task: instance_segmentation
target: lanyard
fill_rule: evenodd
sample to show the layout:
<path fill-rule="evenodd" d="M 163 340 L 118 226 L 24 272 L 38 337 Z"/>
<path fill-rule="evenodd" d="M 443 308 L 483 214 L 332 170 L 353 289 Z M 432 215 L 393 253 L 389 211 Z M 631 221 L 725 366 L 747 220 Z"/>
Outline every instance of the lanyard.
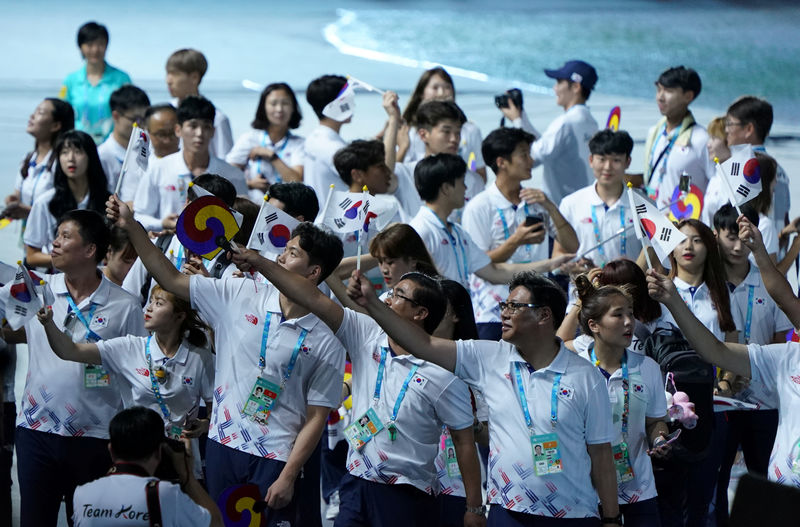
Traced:
<path fill-rule="evenodd" d="M 751 328 L 753 309 L 754 297 L 754 293 L 755 285 L 749 285 L 747 309 L 746 314 L 746 318 L 744 331 L 744 335 L 745 345 L 750 343 Z"/>
<path fill-rule="evenodd" d="M 296 344 L 294 348 L 286 370 L 281 380 L 281 392 L 291 376 L 304 341 L 309 330 L 302 329 L 299 336 Z M 262 336 L 260 355 L 258 363 L 262 373 L 266 363 L 265 359 L 272 313 L 267 311 Z"/>
<path fill-rule="evenodd" d="M 606 256 L 604 247 L 601 243 L 599 224 L 596 212 L 597 205 L 593 205 L 591 208 L 591 215 L 594 234 L 598 245 L 597 250 L 601 258 L 600 266 L 604 267 L 606 263 Z M 625 222 L 625 214 L 623 205 L 619 205 L 620 218 L 620 222 L 622 233 L 620 236 L 620 256 L 624 256 L 626 252 L 627 232 Z"/>
<path fill-rule="evenodd" d="M 182 244 L 180 244 L 178 250 L 178 254 L 176 258 L 175 265 L 176 269 L 182 272 L 182 266 L 184 259 L 184 248 Z M 213 260 L 203 260 L 203 265 L 208 271 L 213 263 Z"/>
<path fill-rule="evenodd" d="M 284 141 L 280 148 L 276 153 L 277 156 L 282 158 L 281 154 L 282 154 L 286 147 L 289 141 L 291 133 L 287 133 L 285 137 Z M 256 161 L 256 173 L 260 175 L 265 175 L 262 171 L 262 159 L 258 158 Z M 267 131 L 264 131 L 262 137 L 261 146 L 265 147 L 267 143 L 268 135 Z M 276 183 L 282 183 L 282 179 L 275 169 L 274 171 L 276 174 Z"/>
<path fill-rule="evenodd" d="M 657 194 L 663 175 L 666 170 L 666 163 L 669 156 L 670 152 L 680 133 L 682 128 L 682 123 L 673 134 L 670 140 L 668 136 L 668 143 L 655 160 L 655 161 L 649 168 L 648 181 L 663 158 L 665 164 L 664 169 L 660 172 L 658 180 L 655 184 L 649 184 L 650 188 Z M 654 156 L 656 147 L 659 141 L 655 139 L 651 152 L 651 160 Z M 660 131 L 659 136 L 666 135 L 666 121 Z"/>
<path fill-rule="evenodd" d="M 456 264 L 458 268 L 459 281 L 463 283 L 467 283 L 469 276 L 469 269 L 465 250 L 463 246 L 460 242 L 461 241 L 457 231 L 454 226 L 455 237 L 450 231 L 445 223 L 430 209 L 429 210 L 431 213 L 439 222 L 450 242 L 456 259 Z M 461 254 L 461 265 L 458 264 L 459 256 L 459 247 Z"/>
<path fill-rule="evenodd" d="M 165 419 L 169 418 L 170 412 L 168 408 L 164 402 L 160 392 L 157 379 L 156 379 L 153 371 L 153 367 L 150 350 L 150 342 L 152 338 L 152 334 L 146 339 L 145 354 L 148 364 L 148 368 L 152 391 L 158 403 L 162 413 Z"/>
<path fill-rule="evenodd" d="M 408 387 L 418 368 L 418 365 L 414 364 L 406 377 L 395 402 L 390 419 L 390 424 L 395 422 L 402 402 L 407 391 Z M 377 403 L 380 399 L 380 395 L 385 372 L 385 364 L 388 351 L 388 347 L 381 347 L 381 355 L 375 387 L 373 396 L 374 406 L 377 406 Z"/>
<path fill-rule="evenodd" d="M 506 220 L 505 215 L 502 209 L 498 207 L 497 210 L 499 216 L 502 224 L 504 235 L 504 239 L 507 240 L 510 236 L 510 231 L 509 226 Z M 524 204 L 524 209 L 526 216 L 530 216 L 530 212 L 527 203 Z M 530 243 L 525 245 L 527 251 L 530 257 L 530 252 L 531 248 Z"/>
<path fill-rule="evenodd" d="M 43 173 L 47 167 L 47 162 L 49 158 L 44 160 L 39 164 L 39 168 L 37 170 L 37 165 L 35 161 L 35 155 L 29 164 L 29 167 L 34 169 L 35 177 L 31 194 L 31 202 L 28 204 L 32 206 L 36 198 L 36 190 L 40 179 Z"/>
<path fill-rule="evenodd" d="M 515 377 L 520 404 L 522 408 L 525 420 L 531 436 L 534 436 L 534 428 L 533 423 L 528 406 L 520 369 L 519 362 L 514 362 L 515 372 Z M 550 414 L 551 426 L 555 430 L 558 418 L 558 392 L 562 375 L 561 373 L 556 373 L 554 377 L 551 393 L 551 410 Z"/>
<path fill-rule="evenodd" d="M 102 338 L 90 329 L 90 325 L 89 323 L 75 303 L 68 291 L 66 297 L 71 310 L 85 327 L 87 331 L 86 337 L 87 341 L 90 339 L 97 341 L 102 340 Z M 96 303 L 91 303 L 89 314 L 89 321 L 93 318 L 97 305 Z"/>
<path fill-rule="evenodd" d="M 621 418 L 621 430 L 624 442 L 627 438 L 627 434 L 629 414 L 629 374 L 627 362 L 627 350 L 625 350 L 621 359 L 623 398 L 623 412 Z M 596 357 L 594 346 L 593 342 L 589 349 L 592 362 L 599 368 L 599 361 Z"/>

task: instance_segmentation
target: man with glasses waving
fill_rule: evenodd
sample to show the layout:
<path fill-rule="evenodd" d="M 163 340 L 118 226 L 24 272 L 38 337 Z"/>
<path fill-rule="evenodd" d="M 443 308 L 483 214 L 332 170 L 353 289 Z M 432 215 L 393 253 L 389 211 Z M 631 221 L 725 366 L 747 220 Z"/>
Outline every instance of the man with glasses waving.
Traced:
<path fill-rule="evenodd" d="M 449 426 L 466 492 L 465 526 L 479 527 L 485 524 L 485 513 L 481 499 L 480 469 L 472 426 L 473 417 L 469 391 L 464 383 L 435 364 L 417 359 L 390 337 L 368 316 L 343 307 L 319 291 L 316 287 L 252 251 L 234 255 L 234 261 L 242 269 L 255 269 L 292 300 L 310 310 L 329 326 L 348 351 L 352 365 L 353 423 L 343 431 L 350 445 L 347 462 L 348 474 L 343 477 L 339 492 L 341 505 L 334 525 L 345 527 L 370 525 L 374 527 L 438 525 L 438 507 L 432 495 L 438 493 L 435 462 L 443 426 Z M 397 282 L 386 302 L 387 308 L 427 337 L 433 333 L 445 314 L 447 302 L 436 280 L 420 273 L 407 273 Z"/>
<path fill-rule="evenodd" d="M 510 293 L 506 301 L 501 303 L 502 338 L 500 342 L 478 340 L 456 342 L 431 336 L 380 303 L 366 280 L 356 271 L 351 279 L 348 294 L 354 302 L 364 307 L 393 340 L 419 358 L 440 365 L 483 393 L 489 408 L 490 429 L 489 480 L 489 526 L 610 526 L 622 524 L 617 502 L 617 484 L 610 443 L 614 437 L 608 396 L 603 376 L 593 365 L 567 350 L 555 334 L 562 321 L 566 307 L 566 295 L 554 282 L 533 272 L 519 273 L 510 283 Z"/>

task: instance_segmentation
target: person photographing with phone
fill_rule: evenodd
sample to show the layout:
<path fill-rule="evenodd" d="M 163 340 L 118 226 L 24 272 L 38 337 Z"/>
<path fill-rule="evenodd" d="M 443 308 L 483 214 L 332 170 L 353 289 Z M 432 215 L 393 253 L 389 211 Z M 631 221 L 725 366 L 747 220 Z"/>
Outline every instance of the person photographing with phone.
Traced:
<path fill-rule="evenodd" d="M 530 155 L 530 146 L 533 141 L 532 135 L 518 128 L 500 128 L 491 132 L 482 143 L 483 158 L 496 174 L 496 180 L 466 205 L 462 223 L 479 249 L 484 250 L 493 263 L 523 263 L 545 260 L 550 257 L 548 238 L 558 241 L 567 253 L 575 252 L 578 247 L 578 240 L 574 230 L 564 218 L 554 203 L 539 189 L 522 187 L 522 182 L 531 179 L 532 159 Z M 484 339 L 499 340 L 501 335 L 500 312 L 497 304 L 508 295 L 508 285 L 491 283 L 477 276 L 473 276 L 470 284 L 474 292 L 474 304 L 479 336 Z"/>

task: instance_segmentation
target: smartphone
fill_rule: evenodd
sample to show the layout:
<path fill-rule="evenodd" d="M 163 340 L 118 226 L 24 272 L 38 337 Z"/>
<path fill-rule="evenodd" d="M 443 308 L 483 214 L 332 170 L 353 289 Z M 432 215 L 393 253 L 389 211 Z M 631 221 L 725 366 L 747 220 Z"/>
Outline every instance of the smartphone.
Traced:
<path fill-rule="evenodd" d="M 672 443 L 677 440 L 681 433 L 681 429 L 680 428 L 664 437 L 666 441 L 663 443 L 659 444 L 659 448 L 664 446 Z M 656 451 L 658 447 L 647 450 L 648 454 L 650 454 Z"/>
<path fill-rule="evenodd" d="M 526 226 L 530 226 L 539 223 L 543 223 L 544 219 L 543 215 L 539 214 L 534 214 L 526 216 L 525 223 Z"/>

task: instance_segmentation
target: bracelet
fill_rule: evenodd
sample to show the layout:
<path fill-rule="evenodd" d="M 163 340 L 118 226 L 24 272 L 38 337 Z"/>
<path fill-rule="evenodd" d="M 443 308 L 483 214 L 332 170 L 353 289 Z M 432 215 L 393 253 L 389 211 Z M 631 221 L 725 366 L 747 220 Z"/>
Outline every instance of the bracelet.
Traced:
<path fill-rule="evenodd" d="M 485 516 L 486 514 L 486 505 L 482 505 L 478 507 L 474 507 L 466 506 L 465 508 L 466 512 L 478 515 Z"/>
<path fill-rule="evenodd" d="M 350 385 L 345 382 L 343 382 L 343 386 L 347 388 L 348 393 L 346 398 L 351 396 L 352 394 L 352 390 L 350 386 Z"/>
<path fill-rule="evenodd" d="M 272 162 L 273 162 L 278 159 L 279 159 L 277 152 L 273 151 L 273 152 L 272 156 L 269 157 L 269 161 Z"/>

